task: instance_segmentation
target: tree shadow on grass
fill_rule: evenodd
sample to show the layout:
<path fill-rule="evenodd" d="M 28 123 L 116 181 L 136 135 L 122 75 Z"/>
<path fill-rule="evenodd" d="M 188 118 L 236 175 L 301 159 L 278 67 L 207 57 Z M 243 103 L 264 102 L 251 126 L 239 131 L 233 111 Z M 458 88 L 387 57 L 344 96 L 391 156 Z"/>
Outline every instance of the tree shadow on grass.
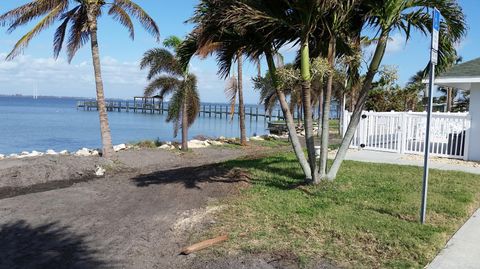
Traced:
<path fill-rule="evenodd" d="M 107 264 L 104 262 L 95 258 L 96 251 L 89 248 L 84 241 L 84 236 L 74 234 L 68 231 L 67 227 L 61 226 L 55 222 L 35 227 L 22 220 L 4 224 L 0 227 L 0 268 L 18 269 L 45 268 L 56 268 L 60 269 L 67 268 L 107 268 Z"/>
<path fill-rule="evenodd" d="M 153 172 L 154 173 L 144 174 L 132 178 L 137 187 L 147 187 L 151 185 L 157 185 L 177 183 L 183 183 L 186 188 L 195 188 L 200 189 L 199 184 L 203 182 L 216 183 L 231 183 L 248 182 L 254 184 L 261 184 L 285 190 L 290 190 L 304 184 L 303 176 L 299 167 L 297 168 L 294 161 L 287 160 L 281 157 L 270 157 L 272 158 L 254 159 L 238 159 L 219 164 L 213 164 L 196 167 L 185 167 Z M 252 180 L 250 170 L 254 170 L 267 173 L 270 177 L 259 177 Z M 287 165 L 282 168 L 286 163 Z"/>

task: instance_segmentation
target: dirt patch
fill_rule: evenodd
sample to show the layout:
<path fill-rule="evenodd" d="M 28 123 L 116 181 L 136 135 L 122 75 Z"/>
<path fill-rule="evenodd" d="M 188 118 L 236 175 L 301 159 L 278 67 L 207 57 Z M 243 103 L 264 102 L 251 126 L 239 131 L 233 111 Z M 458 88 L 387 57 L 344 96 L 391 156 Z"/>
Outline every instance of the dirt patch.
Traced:
<path fill-rule="evenodd" d="M 32 192 L 19 192 L 20 187 L 11 189 L 9 194 L 23 194 L 0 200 L 0 259 L 7 268 L 193 268 L 201 263 L 193 255 L 185 256 L 179 255 L 180 250 L 188 244 L 190 233 L 206 227 L 209 214 L 214 212 L 207 205 L 248 186 L 248 174 L 241 170 L 229 170 L 216 163 L 232 159 L 249 156 L 262 152 L 266 154 L 268 150 L 251 147 L 245 149 L 209 148 L 196 150 L 185 154 L 160 150 L 143 150 L 122 152 L 117 156 L 121 170 L 107 170 L 106 176 L 97 180 L 82 182 L 69 178 L 68 172 L 49 172 L 48 182 L 42 184 L 53 184 Z M 18 163 L 4 163 L 3 170 L 13 171 L 20 168 L 19 180 L 28 175 L 33 179 L 48 173 L 41 171 L 35 174 L 34 167 L 49 166 L 51 171 L 63 165 L 74 167 L 79 161 L 84 163 L 77 166 L 93 170 L 98 160 L 89 157 L 84 159 L 59 157 L 22 160 Z M 233 268 L 242 268 L 239 260 L 238 266 L 232 264 Z M 53 178 L 67 178 L 56 182 Z M 4 171 L 2 175 L 11 175 Z"/>

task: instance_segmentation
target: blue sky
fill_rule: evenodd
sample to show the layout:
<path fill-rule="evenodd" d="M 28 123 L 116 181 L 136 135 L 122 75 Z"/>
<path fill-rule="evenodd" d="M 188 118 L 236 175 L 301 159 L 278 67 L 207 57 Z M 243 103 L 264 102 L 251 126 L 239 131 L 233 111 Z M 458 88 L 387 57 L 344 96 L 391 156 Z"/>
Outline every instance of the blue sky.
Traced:
<path fill-rule="evenodd" d="M 4 28 L 0 28 L 0 94 L 32 94 L 34 88 L 38 88 L 40 95 L 95 97 L 95 92 L 89 45 L 79 51 L 71 64 L 67 64 L 64 53 L 57 61 L 52 59 L 52 43 L 54 28 L 47 30 L 35 38 L 21 56 L 10 62 L 3 61 L 4 56 L 8 53 L 14 44 L 32 25 L 17 29 L 13 34 L 7 34 Z M 135 41 L 131 41 L 126 31 L 106 15 L 99 23 L 99 37 L 106 96 L 110 98 L 128 98 L 142 94 L 142 90 L 146 83 L 145 72 L 138 70 L 138 61 L 146 50 L 160 45 L 137 24 Z M 399 84 L 403 85 L 415 72 L 425 67 L 428 62 L 429 38 L 416 33 L 406 45 L 403 37 L 400 33 L 393 33 L 383 64 L 399 66 Z M 185 36 L 193 26 L 183 23 L 192 15 L 196 0 L 168 1 L 164 0 L 136 0 L 159 24 L 162 39 L 171 35 Z M 195 72 L 199 78 L 199 88 L 202 101 L 211 102 L 225 102 L 223 90 L 225 83 L 216 76 L 217 68 L 214 58 L 204 60 L 194 59 L 191 64 L 191 71 Z M 480 56 L 478 43 L 480 40 L 480 27 L 479 23 L 480 7 L 478 0 L 459 0 L 466 14 L 469 27 L 468 35 L 458 46 L 459 53 L 466 61 Z M 245 76 L 245 97 L 247 103 L 258 103 L 258 95 L 254 91 L 249 77 L 256 74 L 256 68 L 247 61 L 244 68 Z M 4 1 L 0 7 L 0 14 L 17 6 L 29 2 L 26 0 L 17 0 L 13 1 Z M 283 51 L 288 62 L 293 58 L 294 50 L 285 48 Z"/>

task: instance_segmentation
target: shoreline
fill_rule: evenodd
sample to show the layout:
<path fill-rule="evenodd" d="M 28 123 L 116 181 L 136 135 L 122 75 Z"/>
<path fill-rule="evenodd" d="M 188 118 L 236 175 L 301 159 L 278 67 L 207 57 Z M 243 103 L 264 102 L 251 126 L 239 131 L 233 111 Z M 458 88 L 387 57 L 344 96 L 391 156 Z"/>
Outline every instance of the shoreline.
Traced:
<path fill-rule="evenodd" d="M 101 149 L 97 148 L 90 148 L 84 147 L 74 151 L 69 151 L 65 149 L 61 151 L 56 151 L 52 149 L 48 149 L 45 151 L 23 151 L 19 153 L 3 154 L 0 153 L 0 160 L 32 158 L 46 156 L 77 156 L 81 157 L 96 156 L 101 156 Z M 119 152 L 124 150 L 141 148 L 141 145 L 147 143 L 151 144 L 150 148 L 156 147 L 160 149 L 172 150 L 177 149 L 181 149 L 180 143 L 175 141 L 141 140 L 142 141 L 124 143 L 113 146 L 115 152 Z M 227 144 L 235 144 L 240 139 L 236 137 L 228 138 L 221 136 L 217 138 L 212 138 L 200 136 L 196 136 L 198 137 L 187 141 L 189 149 L 204 148 L 211 146 L 221 146 Z M 288 135 L 284 135 L 280 136 L 272 134 L 266 134 L 259 136 L 254 136 L 247 138 L 247 141 L 259 141 L 271 139 L 288 139 Z"/>

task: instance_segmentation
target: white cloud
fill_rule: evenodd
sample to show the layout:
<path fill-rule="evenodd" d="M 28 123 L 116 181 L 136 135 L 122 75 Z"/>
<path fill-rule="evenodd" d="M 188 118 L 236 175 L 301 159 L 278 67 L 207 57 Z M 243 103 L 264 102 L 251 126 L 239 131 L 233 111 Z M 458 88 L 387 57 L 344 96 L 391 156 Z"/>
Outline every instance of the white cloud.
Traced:
<path fill-rule="evenodd" d="M 93 68 L 89 61 L 84 61 L 77 64 L 69 64 L 63 57 L 56 60 L 52 58 L 37 58 L 27 55 L 21 55 L 11 61 L 0 61 L 0 94 L 11 94 L 15 93 L 30 94 L 34 87 L 38 87 L 41 95 L 86 96 L 90 97 L 95 95 L 95 90 Z M 102 60 L 102 73 L 107 97 L 128 97 L 140 94 L 146 83 L 146 75 L 144 71 L 139 70 L 139 66 L 137 62 L 121 62 L 111 57 L 104 57 Z M 0 59 L 4 59 L 6 55 L 5 53 L 0 53 Z"/>
<path fill-rule="evenodd" d="M 406 43 L 405 42 L 405 38 L 402 34 L 398 33 L 393 34 L 395 35 L 390 36 L 390 39 L 387 45 L 386 52 L 387 53 L 394 53 L 399 52 L 404 50 L 405 48 Z"/>
<path fill-rule="evenodd" d="M 95 97 L 95 84 L 92 64 L 90 59 L 70 64 L 63 57 L 56 60 L 52 58 L 37 58 L 30 55 L 21 55 L 10 61 L 3 61 L 7 53 L 0 53 L 0 90 L 0 94 L 14 94 L 18 93 L 30 96 L 37 87 L 40 95 Z M 139 70 L 139 62 L 123 62 L 113 57 L 105 56 L 101 60 L 102 73 L 106 98 L 129 98 L 143 94 L 143 89 L 147 84 L 145 71 Z M 190 70 L 197 75 L 201 100 L 207 102 L 226 102 L 224 91 L 226 81 L 219 78 L 215 69 L 211 68 L 212 63 L 198 61 L 193 64 Z M 256 103 L 259 95 L 254 91 L 250 76 L 245 70 L 244 80 L 245 100 L 249 103 Z"/>

